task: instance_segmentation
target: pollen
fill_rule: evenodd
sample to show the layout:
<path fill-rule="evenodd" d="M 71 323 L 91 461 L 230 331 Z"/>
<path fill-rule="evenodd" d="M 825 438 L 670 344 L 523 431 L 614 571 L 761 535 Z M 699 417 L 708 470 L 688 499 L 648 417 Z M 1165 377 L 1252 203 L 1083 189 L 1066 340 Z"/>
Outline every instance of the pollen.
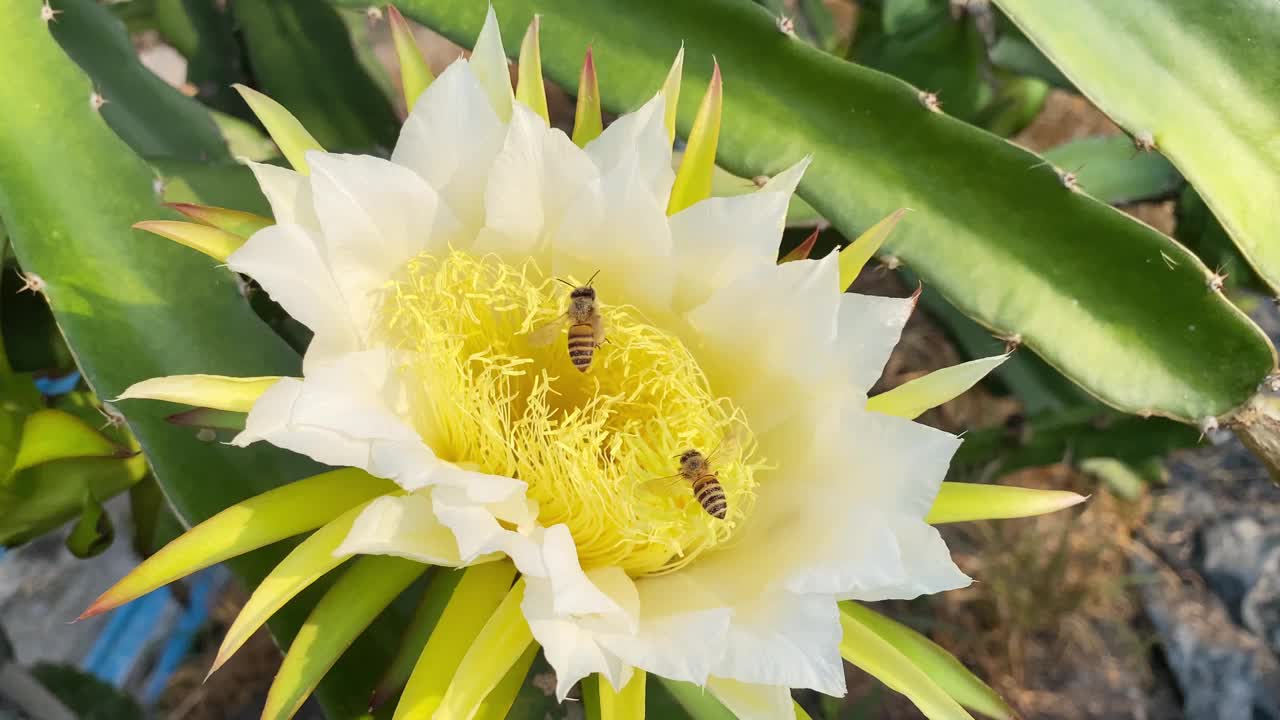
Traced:
<path fill-rule="evenodd" d="M 711 382 L 677 335 L 656 325 L 611 294 L 604 274 L 594 283 L 606 336 L 585 373 L 570 363 L 564 329 L 553 343 L 535 343 L 530 335 L 566 312 L 570 286 L 585 279 L 549 277 L 532 260 L 517 265 L 456 251 L 442 257 L 418 256 L 385 288 L 377 328 L 399 352 L 414 427 L 441 458 L 486 472 L 510 476 L 528 483 L 528 496 L 538 503 L 540 525 L 566 524 L 575 541 L 583 569 L 616 565 L 634 577 L 671 571 L 729 540 L 752 510 L 756 473 L 761 467 L 746 417 L 729 399 L 717 396 Z M 726 518 L 714 518 L 695 500 L 691 483 L 679 475 L 678 455 L 693 448 L 707 455 L 728 503 Z"/>

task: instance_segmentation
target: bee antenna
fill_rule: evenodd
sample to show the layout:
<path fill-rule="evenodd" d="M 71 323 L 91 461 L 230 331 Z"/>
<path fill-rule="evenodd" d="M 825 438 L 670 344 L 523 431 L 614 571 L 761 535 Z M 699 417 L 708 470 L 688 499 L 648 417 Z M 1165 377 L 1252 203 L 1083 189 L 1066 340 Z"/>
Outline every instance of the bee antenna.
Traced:
<path fill-rule="evenodd" d="M 597 269 L 588 280 L 586 284 L 589 288 L 591 286 L 596 276 L 597 276 L 601 270 Z"/>
<path fill-rule="evenodd" d="M 554 278 L 558 281 L 572 288 L 576 289 L 577 286 L 561 278 Z"/>

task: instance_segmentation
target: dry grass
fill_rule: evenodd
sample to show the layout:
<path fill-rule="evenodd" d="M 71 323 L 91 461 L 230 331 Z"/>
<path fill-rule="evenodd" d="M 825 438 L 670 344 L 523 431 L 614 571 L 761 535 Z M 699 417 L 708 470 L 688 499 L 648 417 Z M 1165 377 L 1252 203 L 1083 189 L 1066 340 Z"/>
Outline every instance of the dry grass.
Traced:
<path fill-rule="evenodd" d="M 969 588 L 940 596 L 933 604 L 937 623 L 934 638 L 961 657 L 976 663 L 982 675 L 1028 718 L 1145 718 L 1153 677 L 1148 658 L 1149 639 L 1127 567 L 1132 534 L 1146 513 L 1146 501 L 1131 503 L 1097 491 L 1082 510 L 1072 510 L 1032 519 L 956 525 L 947 530 L 959 566 L 979 581 Z M 1025 486 L 1094 492 L 1093 481 L 1063 464 L 1023 471 L 1000 482 Z"/>

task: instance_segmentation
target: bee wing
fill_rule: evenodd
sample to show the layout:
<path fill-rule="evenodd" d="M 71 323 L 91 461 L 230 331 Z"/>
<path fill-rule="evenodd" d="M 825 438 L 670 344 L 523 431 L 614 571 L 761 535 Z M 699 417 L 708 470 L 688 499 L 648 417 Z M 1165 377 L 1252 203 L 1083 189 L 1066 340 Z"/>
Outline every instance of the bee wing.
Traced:
<path fill-rule="evenodd" d="M 592 323 L 594 335 L 594 342 L 596 346 L 602 345 L 605 341 L 605 331 L 603 317 L 597 312 L 592 317 Z"/>
<path fill-rule="evenodd" d="M 549 344 L 555 340 L 563 326 L 568 319 L 568 314 L 567 312 L 529 332 L 528 339 L 531 346 L 544 346 Z"/>
<path fill-rule="evenodd" d="M 679 473 L 667 476 L 652 478 L 645 481 L 642 486 L 645 490 L 656 493 L 668 490 L 678 482 L 683 476 Z"/>
<path fill-rule="evenodd" d="M 746 440 L 745 428 L 740 424 L 734 424 L 711 453 L 707 457 L 708 465 L 718 460 L 722 460 L 739 455 Z"/>

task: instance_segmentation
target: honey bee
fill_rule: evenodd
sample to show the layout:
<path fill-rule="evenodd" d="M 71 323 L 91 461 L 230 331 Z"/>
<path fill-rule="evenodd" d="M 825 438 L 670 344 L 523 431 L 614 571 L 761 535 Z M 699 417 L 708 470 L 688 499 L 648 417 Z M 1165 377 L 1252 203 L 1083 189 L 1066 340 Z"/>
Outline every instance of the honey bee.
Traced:
<path fill-rule="evenodd" d="M 681 480 L 690 483 L 694 496 L 704 511 L 713 517 L 722 520 L 727 519 L 728 507 L 725 491 L 712 465 L 716 460 L 735 453 L 742 443 L 739 428 L 735 427 L 708 456 L 692 447 L 678 455 L 679 469 L 676 474 L 651 480 L 647 485 L 652 486 L 659 483 L 671 483 Z"/>
<path fill-rule="evenodd" d="M 569 357 L 575 368 L 584 373 L 589 369 L 594 355 L 594 350 L 605 341 L 603 319 L 599 312 L 596 295 L 592 283 L 599 271 L 595 272 L 585 285 L 576 286 L 564 281 L 559 281 L 572 288 L 568 308 L 563 314 L 534 330 L 529 337 L 530 344 L 536 346 L 547 345 L 555 339 L 563 325 L 568 324 L 567 349 Z"/>

